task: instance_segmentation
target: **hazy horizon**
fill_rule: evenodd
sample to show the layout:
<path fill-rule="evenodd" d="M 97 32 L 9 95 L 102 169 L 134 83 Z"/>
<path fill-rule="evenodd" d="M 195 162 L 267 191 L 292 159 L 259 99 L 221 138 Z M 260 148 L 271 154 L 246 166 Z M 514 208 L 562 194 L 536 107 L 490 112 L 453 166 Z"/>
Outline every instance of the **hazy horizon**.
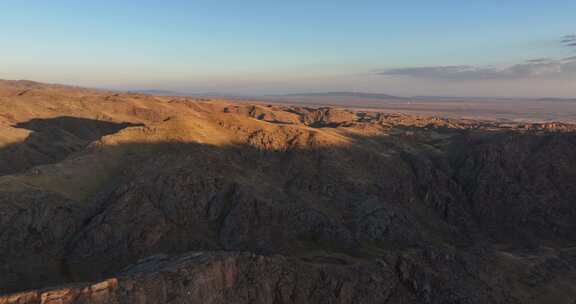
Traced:
<path fill-rule="evenodd" d="M 366 1 L 360 4 L 342 1 L 292 1 L 288 3 L 273 3 L 258 1 L 206 3 L 196 4 L 184 1 L 118 3 L 110 0 L 88 3 L 53 1 L 14 2 L 5 4 L 0 15 L 0 26 L 7 29 L 0 44 L 4 53 L 0 60 L 0 78 L 30 80 L 118 90 L 164 90 L 189 94 L 211 92 L 226 94 L 259 95 L 343 91 L 378 93 L 402 96 L 507 97 L 549 97 L 574 98 L 576 90 L 576 21 L 573 17 L 576 5 L 573 1 L 555 1 L 544 3 L 485 1 L 471 4 L 454 1 L 412 4 L 386 3 L 379 1 Z"/>

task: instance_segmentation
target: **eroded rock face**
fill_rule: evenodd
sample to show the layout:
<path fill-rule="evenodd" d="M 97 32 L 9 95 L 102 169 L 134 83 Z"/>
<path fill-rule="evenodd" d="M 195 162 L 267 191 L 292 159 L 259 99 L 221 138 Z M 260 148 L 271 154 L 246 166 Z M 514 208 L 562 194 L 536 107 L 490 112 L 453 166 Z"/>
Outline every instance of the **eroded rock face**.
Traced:
<path fill-rule="evenodd" d="M 330 108 L 322 108 L 306 112 L 303 116 L 303 122 L 308 125 L 314 127 L 324 127 L 329 126 L 333 127 L 337 126 L 342 123 L 349 122 L 353 122 L 357 118 L 356 114 L 350 111 L 346 110 Z"/>
<path fill-rule="evenodd" d="M 415 298 L 407 294 L 395 275 L 393 269 L 383 262 L 371 264 L 353 266 L 307 263 L 279 256 L 267 257 L 250 254 L 236 253 L 198 252 L 173 257 L 161 256 L 152 257 L 130 267 L 118 277 L 91 284 L 66 286 L 58 289 L 26 293 L 0 298 L 1 304 L 66 303 L 396 303 L 400 301 L 404 303 L 417 303 Z"/>
<path fill-rule="evenodd" d="M 501 262 L 501 258 L 494 256 L 479 259 L 476 255 L 468 253 L 455 253 L 449 250 L 429 248 L 396 254 L 390 253 L 381 259 L 353 264 L 343 264 L 332 261 L 308 261 L 280 256 L 263 256 L 250 253 L 222 252 L 191 252 L 179 255 L 155 255 L 142 260 L 119 273 L 114 277 L 92 283 L 81 283 L 0 297 L 0 304 L 70 303 L 525 303 L 525 299 L 546 299 L 533 292 L 528 292 L 528 297 L 523 299 L 515 297 L 514 292 L 517 285 L 510 285 L 509 280 L 514 279 L 527 287 L 533 284 L 563 283 L 557 278 L 573 270 L 559 268 L 567 266 L 558 257 L 550 258 L 536 264 L 518 277 L 511 273 L 491 273 L 496 264 Z M 547 277 L 535 277 L 542 267 L 547 268 Z M 574 294 L 565 294 L 555 298 L 562 303 Z"/>
<path fill-rule="evenodd" d="M 115 294 L 118 289 L 118 280 L 114 278 L 88 285 L 80 284 L 70 285 L 56 289 L 52 289 L 40 291 L 34 291 L 19 293 L 9 296 L 0 297 L 0 304 L 53 304 L 76 303 L 123 303 L 115 300 Z"/>
<path fill-rule="evenodd" d="M 472 149 L 464 158 L 462 166 L 458 171 L 462 186 L 469 195 L 473 213 L 493 236 L 514 238 L 533 239 L 535 235 L 545 239 L 552 239 L 557 237 L 568 240 L 574 240 L 576 229 L 574 201 L 576 194 L 576 136 L 561 134 L 508 136 L 480 144 Z"/>
<path fill-rule="evenodd" d="M 139 171 L 134 173 L 135 177 L 119 187 L 106 200 L 107 204 L 91 219 L 70 244 L 70 256 L 71 269 L 85 268 L 86 276 L 100 270 L 107 275 L 128 264 L 153 253 L 176 253 L 199 249 L 249 250 L 257 252 L 290 254 L 324 247 L 347 251 L 357 250 L 359 240 L 363 238 L 363 230 L 374 231 L 366 238 L 380 240 L 390 238 L 406 241 L 406 237 L 415 234 L 408 229 L 412 223 L 403 211 L 390 212 L 383 209 L 383 201 L 366 200 L 372 206 L 360 211 L 357 205 L 345 202 L 343 197 L 339 200 L 329 200 L 335 195 L 332 188 L 324 188 L 319 180 L 312 181 L 324 192 L 317 193 L 315 189 L 282 191 L 278 189 L 295 178 L 288 175 L 278 180 L 278 171 L 274 169 L 275 161 L 288 165 L 291 161 L 286 158 L 274 161 L 274 156 L 267 156 L 255 150 L 242 152 L 232 150 L 219 156 L 210 151 L 200 151 L 193 148 L 194 157 L 187 153 L 179 153 L 152 160 Z M 331 207 L 336 215 L 347 210 L 354 215 L 349 222 L 322 209 Z M 255 175 L 268 176 L 269 184 L 261 184 L 249 179 Z M 241 164 L 247 152 L 253 160 L 254 167 Z M 392 230 L 392 226 L 404 229 L 407 235 L 400 236 L 401 231 Z M 92 269 L 93 264 L 108 265 L 97 270 Z M 376 218 L 386 218 L 386 222 L 380 223 Z M 357 238 L 352 230 L 358 227 Z"/>
<path fill-rule="evenodd" d="M 25 191 L 13 192 L 0 191 L 0 274 L 0 283 L 3 291 L 20 290 L 24 285 L 28 288 L 34 288 L 61 283 L 67 280 L 68 273 L 63 260 L 66 244 L 70 237 L 81 226 L 82 216 L 80 209 L 75 202 L 52 193 L 31 189 Z"/>

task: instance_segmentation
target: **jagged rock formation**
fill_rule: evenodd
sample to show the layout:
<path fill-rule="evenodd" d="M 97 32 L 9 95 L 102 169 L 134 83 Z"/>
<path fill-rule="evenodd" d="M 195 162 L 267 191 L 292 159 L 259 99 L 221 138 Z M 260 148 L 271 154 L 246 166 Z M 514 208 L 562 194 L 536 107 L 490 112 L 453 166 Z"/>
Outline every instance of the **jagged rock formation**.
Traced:
<path fill-rule="evenodd" d="M 0 303 L 552 303 L 571 303 L 576 296 L 576 126 L 569 124 L 515 124 L 486 121 L 460 120 L 339 109 L 232 103 L 226 101 L 103 92 L 25 82 L 0 82 L 0 272 Z"/>

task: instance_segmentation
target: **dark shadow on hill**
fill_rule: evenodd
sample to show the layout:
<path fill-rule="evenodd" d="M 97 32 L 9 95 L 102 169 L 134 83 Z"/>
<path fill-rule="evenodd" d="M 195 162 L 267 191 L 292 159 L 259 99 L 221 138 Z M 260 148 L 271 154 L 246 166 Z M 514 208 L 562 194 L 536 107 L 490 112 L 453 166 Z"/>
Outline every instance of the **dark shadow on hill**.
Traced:
<path fill-rule="evenodd" d="M 24 171 L 35 166 L 55 163 L 63 160 L 73 154 L 82 150 L 89 144 L 94 141 L 98 140 L 104 136 L 116 133 L 128 127 L 139 126 L 143 124 L 123 123 L 118 123 L 75 117 L 63 116 L 54 118 L 40 119 L 34 119 L 13 125 L 13 127 L 25 129 L 33 131 L 24 141 L 18 144 L 12 145 L 4 149 L 0 150 L 0 175 L 12 174 Z"/>
<path fill-rule="evenodd" d="M 122 123 L 118 123 L 91 119 L 66 116 L 44 119 L 32 119 L 26 122 L 18 123 L 12 127 L 25 129 L 37 132 L 45 132 L 45 131 L 58 129 L 69 133 L 80 139 L 94 141 L 104 136 L 116 133 L 125 128 L 135 126 L 141 126 L 144 124 Z"/>
<path fill-rule="evenodd" d="M 451 254 L 483 255 L 498 244 L 514 247 L 541 247 L 549 240 L 567 245 L 575 236 L 576 211 L 572 202 L 576 194 L 576 167 L 568 161 L 576 154 L 576 136 L 572 134 L 469 133 L 454 129 L 426 130 L 419 128 L 401 128 L 395 136 L 355 136 L 351 145 L 339 146 L 288 147 L 276 150 L 265 150 L 247 144 L 218 146 L 195 143 L 133 143 L 110 147 L 125 151 L 131 159 L 111 189 L 102 191 L 88 207 L 52 194 L 35 193 L 0 199 L 0 215 L 10 219 L 0 232 L 0 264 L 8 273 L 4 282 L 0 279 L 0 293 L 63 283 L 95 280 L 115 275 L 127 266 L 153 255 L 216 250 L 239 251 L 296 256 L 310 263 L 329 264 L 345 267 L 360 261 L 389 258 L 392 262 L 396 257 L 415 251 L 428 252 L 429 248 Z M 56 138 L 96 139 L 131 125 L 93 122 L 82 124 L 83 131 L 74 130 L 74 123 L 66 119 L 52 124 L 41 121 L 24 125 L 38 133 L 57 134 Z M 455 138 L 428 138 L 432 131 Z"/>

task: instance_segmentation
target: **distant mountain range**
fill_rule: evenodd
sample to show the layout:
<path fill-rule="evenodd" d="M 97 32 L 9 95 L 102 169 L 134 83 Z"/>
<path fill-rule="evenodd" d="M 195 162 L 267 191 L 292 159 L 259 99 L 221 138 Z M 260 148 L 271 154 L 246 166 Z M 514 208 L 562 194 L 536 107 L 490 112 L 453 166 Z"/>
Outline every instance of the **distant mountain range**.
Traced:
<path fill-rule="evenodd" d="M 348 92 L 342 91 L 344 92 L 326 92 L 304 93 L 298 93 L 275 95 L 268 95 L 274 97 L 342 97 L 359 98 L 382 99 L 407 99 L 409 98 L 391 95 L 387 94 L 379 93 L 374 93 L 352 92 Z"/>
<path fill-rule="evenodd" d="M 130 92 L 154 95 L 171 96 L 208 96 L 234 98 L 261 99 L 284 99 L 305 98 L 322 99 L 326 98 L 343 99 L 363 99 L 394 100 L 402 101 L 411 100 L 431 100 L 474 101 L 489 100 L 493 101 L 498 100 L 517 101 L 525 100 L 563 102 L 576 102 L 576 98 L 538 97 L 531 98 L 527 97 L 489 97 L 467 96 L 431 96 L 427 95 L 421 96 L 412 96 L 406 97 L 393 95 L 382 93 L 372 93 L 345 91 L 323 92 L 310 92 L 279 94 L 267 94 L 263 95 L 255 94 L 245 94 L 223 93 L 212 92 L 210 93 L 186 93 L 178 91 L 155 89 L 138 89 L 134 90 L 127 90 Z"/>
<path fill-rule="evenodd" d="M 136 90 L 129 90 L 129 92 L 135 93 L 139 93 L 152 95 L 173 96 L 186 96 L 191 95 L 191 94 L 174 91 L 167 90 L 153 89 L 138 89 Z"/>

